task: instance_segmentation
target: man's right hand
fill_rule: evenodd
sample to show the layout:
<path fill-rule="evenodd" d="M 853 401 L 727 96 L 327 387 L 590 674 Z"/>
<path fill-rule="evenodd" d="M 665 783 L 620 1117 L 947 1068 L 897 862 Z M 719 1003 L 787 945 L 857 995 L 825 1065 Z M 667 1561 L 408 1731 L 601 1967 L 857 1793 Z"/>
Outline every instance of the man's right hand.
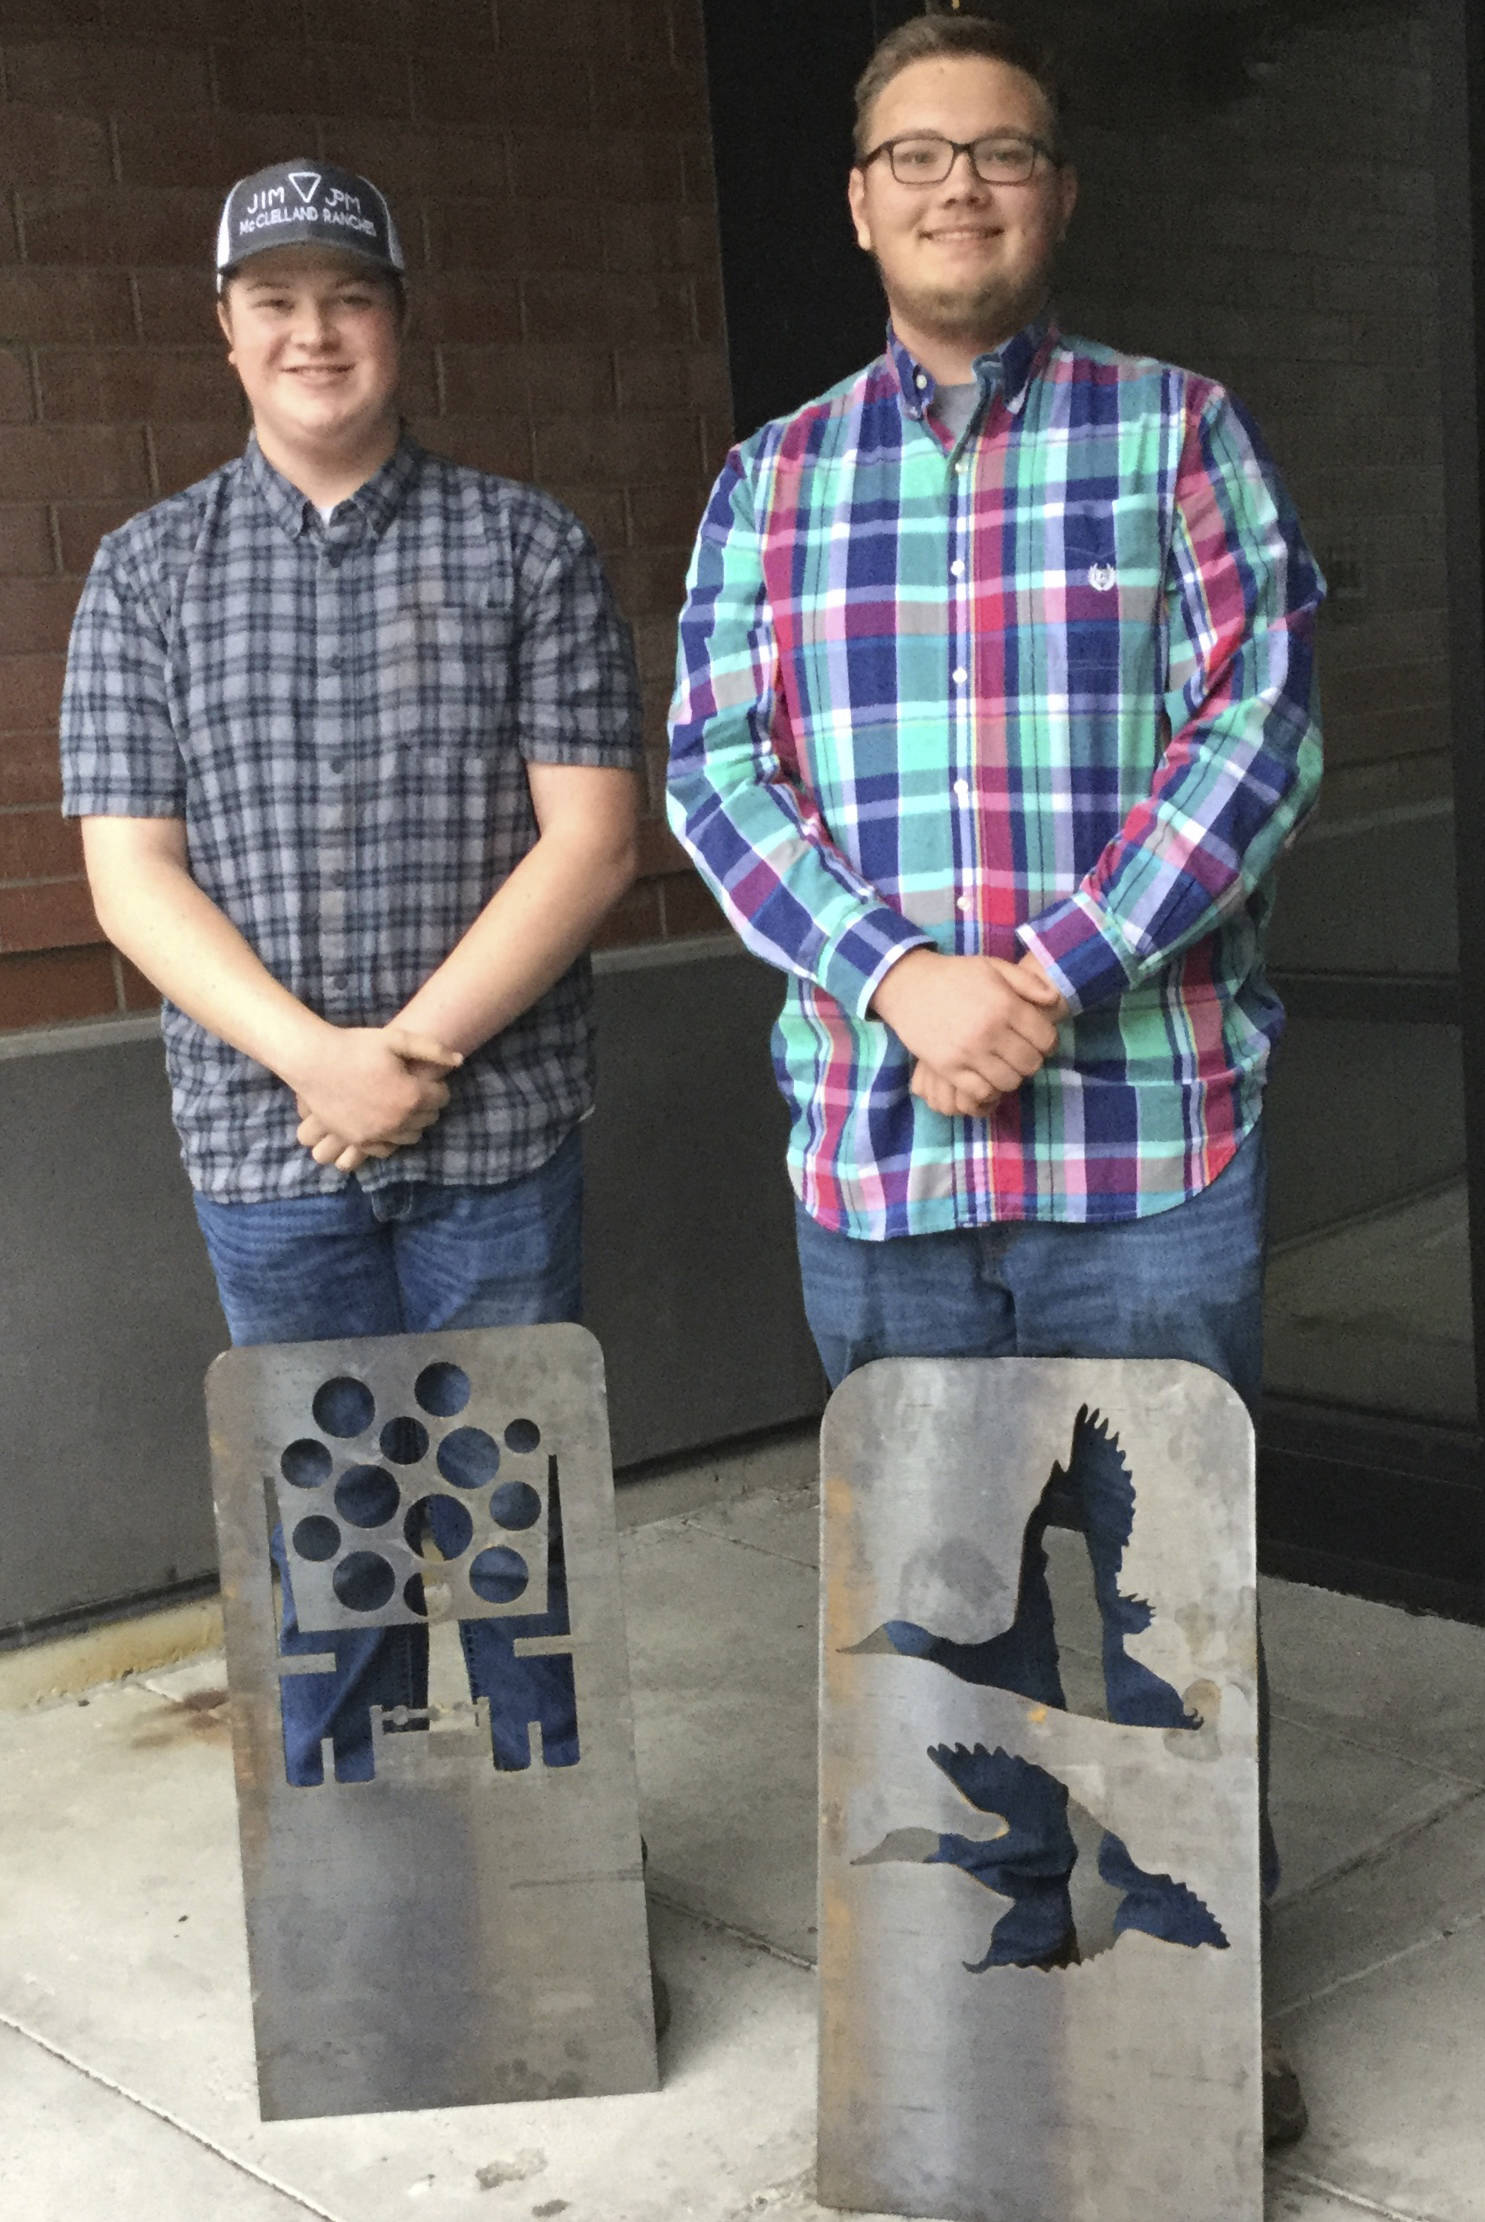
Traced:
<path fill-rule="evenodd" d="M 305 1123 L 317 1122 L 324 1136 L 337 1138 L 341 1150 L 357 1149 L 368 1153 L 374 1145 L 402 1146 L 414 1140 L 435 1121 L 450 1098 L 442 1075 L 463 1063 L 462 1056 L 425 1034 L 394 1025 L 382 1028 L 326 1028 L 304 1059 L 283 1076 L 294 1089 Z"/>
<path fill-rule="evenodd" d="M 1038 969 L 983 955 L 953 956 L 916 948 L 899 959 L 885 975 L 872 998 L 872 1013 L 889 1025 L 910 1052 L 960 1104 L 984 1110 L 1036 1073 L 1057 1044 L 1056 1018 L 1065 1010 L 1060 994 Z"/>

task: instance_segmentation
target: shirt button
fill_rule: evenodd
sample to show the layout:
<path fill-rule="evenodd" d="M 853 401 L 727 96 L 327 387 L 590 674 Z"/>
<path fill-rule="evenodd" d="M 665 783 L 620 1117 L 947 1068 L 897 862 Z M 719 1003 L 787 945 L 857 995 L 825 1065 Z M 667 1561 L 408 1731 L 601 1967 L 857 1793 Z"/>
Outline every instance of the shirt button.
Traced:
<path fill-rule="evenodd" d="M 339 889 L 344 887 L 346 883 L 346 872 L 337 869 L 330 872 L 328 876 L 329 885 L 333 888 Z"/>
<path fill-rule="evenodd" d="M 958 899 L 956 906 L 960 912 L 967 913 L 972 910 L 973 906 L 972 898 L 967 895 Z"/>
<path fill-rule="evenodd" d="M 962 460 L 953 464 L 954 475 L 964 475 L 968 468 L 968 463 Z"/>
<path fill-rule="evenodd" d="M 918 390 L 922 391 L 926 389 L 928 382 L 926 375 L 920 371 L 915 376 L 915 384 Z"/>
<path fill-rule="evenodd" d="M 950 566 L 951 575 L 956 578 L 963 577 L 965 570 L 965 563 L 959 559 L 955 559 Z"/>
<path fill-rule="evenodd" d="M 344 990 L 347 984 L 347 975 L 343 973 L 334 973 L 329 976 L 328 985 L 334 990 Z"/>
<path fill-rule="evenodd" d="M 952 674 L 952 679 L 955 684 L 963 685 L 968 677 L 967 671 L 963 666 L 955 668 Z"/>
<path fill-rule="evenodd" d="M 955 781 L 953 791 L 957 799 L 961 801 L 969 801 L 971 793 L 970 785 L 967 780 L 960 778 Z"/>
<path fill-rule="evenodd" d="M 328 760 L 327 769 L 333 775 L 340 776 L 344 770 L 344 758 L 337 756 Z"/>

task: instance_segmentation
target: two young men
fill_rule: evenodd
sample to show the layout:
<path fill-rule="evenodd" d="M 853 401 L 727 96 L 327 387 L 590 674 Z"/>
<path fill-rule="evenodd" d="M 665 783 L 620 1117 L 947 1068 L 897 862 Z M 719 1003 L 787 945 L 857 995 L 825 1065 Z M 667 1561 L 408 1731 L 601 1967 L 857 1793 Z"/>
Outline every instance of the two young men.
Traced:
<path fill-rule="evenodd" d="M 1055 257 L 1077 201 L 1051 83 L 1036 51 L 1006 28 L 959 14 L 920 16 L 886 38 L 860 80 L 850 206 L 859 245 L 876 259 L 891 315 L 886 352 L 863 372 L 755 435 L 729 456 L 701 525 L 682 622 L 670 776 L 671 820 L 748 946 L 791 976 L 774 1047 L 792 1122 L 790 1150 L 806 1308 L 831 1383 L 879 1356 L 1023 1356 L 1190 1359 L 1224 1376 L 1253 1408 L 1259 1393 L 1264 1191 L 1261 1090 L 1282 1014 L 1262 972 L 1272 867 L 1314 799 L 1321 757 L 1310 701 L 1312 625 L 1324 589 L 1270 462 L 1242 410 L 1212 381 L 1061 334 L 1048 308 Z M 1075 1854 L 1059 1787 L 1006 1785 L 970 1754 L 953 1777 L 967 1798 L 1013 1824 L 997 1846 L 940 1845 L 1011 1902 L 994 1930 L 991 1961 L 1057 1967 L 1076 1953 L 1067 1880 Z M 1043 1555 L 1029 1545 L 1014 1661 L 1001 1644 L 993 1678 L 1051 1705 L 1063 1704 Z M 1087 1426 L 1073 1454 L 1101 1602 L 1117 1598 L 1121 1471 L 1116 1448 Z M 1123 1896 L 1117 1923 L 1193 1948 L 1204 1940 L 1190 1902 L 1108 1838 L 1100 1866 Z M 1272 2055 L 1264 2079 L 1270 2136 L 1297 2136 L 1305 2116 L 1293 2075 Z M 1111 1646 L 1110 1717 L 1175 1727 L 1150 1718 L 1148 1687 Z"/>
<path fill-rule="evenodd" d="M 642 740 L 630 641 L 584 529 L 549 496 L 427 454 L 403 429 L 396 400 L 405 310 L 401 246 L 386 201 L 366 179 L 310 161 L 274 166 L 233 188 L 217 239 L 218 317 L 254 420 L 245 454 L 104 539 L 76 616 L 62 719 L 65 809 L 80 818 L 95 906 L 107 935 L 161 989 L 175 1123 L 233 1342 L 290 1341 L 572 1319 L 579 1309 L 580 1123 L 592 1103 L 590 987 L 583 951 L 632 875 Z M 369 1707 L 422 1701 L 422 1632 L 396 1628 L 300 1638 L 289 1607 L 285 1645 L 337 1654 L 336 1672 L 284 1679 L 289 1777 L 319 1780 L 322 1738 L 332 1738 L 341 1780 L 370 1771 Z M 523 1765 L 528 1720 L 541 1720 L 548 1763 L 575 1756 L 569 1692 L 544 1662 L 513 1659 L 508 1621 L 463 1628 L 473 1690 L 490 1697 L 496 1758 Z"/>
<path fill-rule="evenodd" d="M 1014 35 L 974 19 L 926 17 L 885 40 L 861 81 L 850 209 L 892 310 L 885 356 L 730 456 L 703 522 L 683 621 L 672 769 L 673 821 L 749 945 L 793 976 L 779 1032 L 807 1309 L 832 1381 L 877 1355 L 1059 1355 L 1195 1359 L 1257 1399 L 1262 1262 L 1262 1079 L 1281 1016 L 1261 971 L 1271 868 L 1313 799 L 1320 755 L 1308 694 L 1318 576 L 1254 428 L 1211 381 L 1060 335 L 1048 311 L 1053 262 L 1077 195 L 1040 61 Z M 570 1315 L 576 1301 L 574 1128 L 587 1104 L 586 1013 L 577 953 L 630 870 L 636 739 L 628 651 L 581 529 L 545 497 L 442 464 L 399 434 L 394 407 L 401 256 L 375 189 L 303 164 L 246 181 L 224 212 L 222 322 L 255 416 L 247 455 L 105 541 L 79 613 L 63 727 L 68 781 L 105 930 L 163 989 L 178 1124 L 234 1340 L 291 1339 Z M 1049 1794 L 1013 1814 L 1015 1858 L 983 1853 L 985 1880 L 1009 1900 L 991 1956 L 1054 1965 L 1072 1952 L 1064 1801 Z M 350 1639 L 291 1734 L 290 1764 L 312 1780 L 322 1733 L 349 1774 L 362 1762 L 358 1706 L 406 1702 L 407 1652 L 371 1635 Z M 1129 1925 L 1189 1945 L 1180 1900 L 1111 1841 L 1103 1856 Z M 281 244 L 309 179 L 372 227 L 334 247 Z M 1018 1687 L 1061 1703 L 1049 1610 L 1035 1611 Z M 1090 1430 L 1076 1457 L 1097 1561 L 1104 1447 Z M 471 1660 L 502 1735 L 532 1713 L 501 1701 L 497 1660 Z M 1297 2134 L 1303 2104 L 1273 2063 L 1270 2127 Z M 1113 1717 L 1137 1701 L 1114 1677 Z"/>

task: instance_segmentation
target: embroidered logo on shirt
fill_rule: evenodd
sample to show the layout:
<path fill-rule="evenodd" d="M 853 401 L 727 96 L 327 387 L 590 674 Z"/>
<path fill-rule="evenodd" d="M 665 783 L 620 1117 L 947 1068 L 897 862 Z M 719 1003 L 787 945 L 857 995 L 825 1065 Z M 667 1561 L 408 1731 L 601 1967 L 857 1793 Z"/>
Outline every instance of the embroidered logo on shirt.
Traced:
<path fill-rule="evenodd" d="M 1114 564 L 1096 563 L 1090 567 L 1088 577 L 1090 586 L 1096 591 L 1101 593 L 1111 591 L 1117 583 L 1117 572 Z"/>

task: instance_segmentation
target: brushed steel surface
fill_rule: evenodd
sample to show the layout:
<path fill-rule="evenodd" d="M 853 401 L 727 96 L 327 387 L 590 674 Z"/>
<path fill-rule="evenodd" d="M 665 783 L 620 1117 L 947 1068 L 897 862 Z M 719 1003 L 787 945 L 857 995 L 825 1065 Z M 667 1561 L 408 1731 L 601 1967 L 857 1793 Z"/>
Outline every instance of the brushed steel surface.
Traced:
<path fill-rule="evenodd" d="M 1218 1378 L 1188 1363 L 890 1359 L 862 1368 L 830 1400 L 822 1432 L 821 2017 L 819 2195 L 825 2205 L 970 2222 L 1258 2222 L 1262 2212 L 1256 1634 L 1252 1434 L 1239 1398 Z M 907 1620 L 962 1643 L 992 1637 L 1012 1624 L 1026 1524 L 1086 1409 L 1115 1430 L 1134 1483 L 1134 1519 L 1118 1586 L 1153 1607 L 1151 1623 L 1127 1648 L 1202 1716 L 1199 1729 L 1127 1727 L 1054 1709 L 867 1641 L 888 1621 Z M 1188 1948 L 1129 1931 L 1084 1965 L 1058 1971 L 1006 1966 L 971 1972 L 1006 1901 L 954 1865 L 927 1862 L 941 1832 L 996 1837 L 1000 1818 L 971 1807 L 927 1756 L 930 1745 L 1003 1749 L 1046 1770 L 1150 1872 L 1174 1875 L 1206 1902 L 1229 1945 Z"/>
<path fill-rule="evenodd" d="M 261 2108 L 265 2119 L 650 2090 L 657 2080 L 630 1705 L 601 1351 L 582 1328 L 553 1325 L 234 1349 L 213 1363 L 207 1389 Z M 373 1714 L 374 1780 L 295 1787 L 285 1777 L 279 1678 L 330 1661 L 279 1655 L 268 1533 L 282 1506 L 296 1603 L 306 1632 L 419 1621 L 404 1588 L 411 1573 L 424 1577 L 429 1617 L 537 1613 L 546 1608 L 548 1477 L 560 1488 L 571 1632 L 516 1640 L 517 1651 L 571 1652 L 581 1755 L 574 1766 L 546 1767 L 536 1733 L 529 1768 L 496 1771 L 483 1702 L 428 1707 L 426 1732 L 382 1733 L 406 1716 Z M 405 1513 L 433 1492 L 459 1499 L 474 1518 L 468 1550 L 449 1564 L 425 1558 L 406 1541 Z M 347 1525 L 333 1503 L 339 1480 L 355 1465 L 378 1467 L 397 1483 L 398 1508 L 371 1528 Z M 436 1461 L 448 1435 L 481 1428 L 501 1450 L 498 1475 L 479 1491 L 449 1485 Z M 394 1574 L 388 1603 L 358 1612 L 335 1595 L 332 1574 L 351 1549 L 380 1556 Z M 327 1381 L 347 1376 L 368 1390 L 373 1416 L 355 1436 L 329 1434 L 314 1418 L 314 1398 Z M 532 1576 L 518 1599 L 489 1601 L 469 1587 L 470 1566 L 491 1543 L 518 1549 Z M 459 1366 L 471 1385 L 467 1404 L 447 1415 L 420 1406 L 414 1384 L 431 1363 Z M 525 1481 L 541 1499 L 541 1518 L 524 1530 L 503 1529 L 488 1510 L 495 1486 Z M 388 1420 L 415 1418 L 430 1438 L 422 1458 L 388 1459 L 380 1435 Z M 339 1531 L 334 1554 L 320 1561 L 292 1554 L 292 1527 L 312 1515 Z M 326 1478 L 302 1487 L 285 1480 L 284 1450 L 319 1443 Z"/>

